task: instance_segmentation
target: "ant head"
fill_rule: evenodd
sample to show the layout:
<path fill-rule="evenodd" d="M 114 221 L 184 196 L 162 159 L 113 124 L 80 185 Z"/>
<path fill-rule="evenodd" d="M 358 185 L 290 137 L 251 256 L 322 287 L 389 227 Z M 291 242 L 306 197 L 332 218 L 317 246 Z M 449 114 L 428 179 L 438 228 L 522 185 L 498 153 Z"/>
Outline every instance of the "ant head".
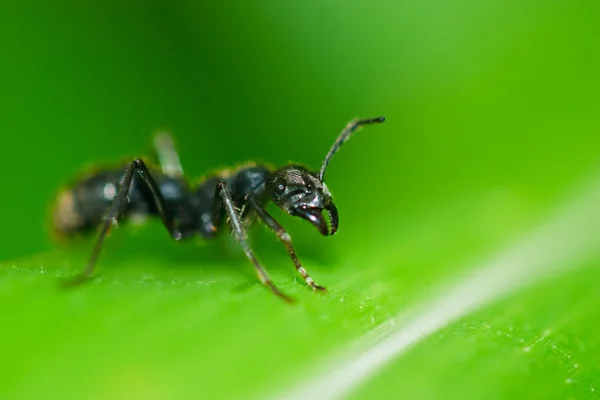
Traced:
<path fill-rule="evenodd" d="M 268 182 L 272 198 L 276 204 L 290 215 L 302 217 L 310 222 L 319 230 L 322 235 L 334 235 L 338 228 L 338 212 L 332 200 L 332 196 L 323 180 L 326 168 L 333 156 L 357 129 L 363 125 L 384 122 L 384 117 L 377 118 L 351 121 L 340 134 L 329 151 L 322 165 L 318 175 L 299 165 L 289 165 L 275 172 Z M 323 215 L 324 209 L 328 212 L 330 227 L 329 229 Z"/>
<path fill-rule="evenodd" d="M 275 172 L 270 179 L 268 183 L 270 188 L 272 199 L 276 204 L 290 215 L 302 217 L 312 223 L 319 231 L 323 236 L 332 235 L 337 231 L 338 225 L 338 215 L 337 210 L 332 201 L 332 196 L 324 183 L 319 180 L 316 174 L 299 165 L 289 165 Z M 329 229 L 323 214 L 323 210 L 327 210 L 331 227 Z"/>

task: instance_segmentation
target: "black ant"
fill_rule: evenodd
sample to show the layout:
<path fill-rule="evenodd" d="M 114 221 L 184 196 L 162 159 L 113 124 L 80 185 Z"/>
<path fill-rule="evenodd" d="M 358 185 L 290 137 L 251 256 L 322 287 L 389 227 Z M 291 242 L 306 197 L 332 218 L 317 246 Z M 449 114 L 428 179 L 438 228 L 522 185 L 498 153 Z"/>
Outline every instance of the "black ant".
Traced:
<path fill-rule="evenodd" d="M 167 134 L 157 134 L 154 142 L 161 170 L 149 169 L 141 158 L 137 158 L 129 165 L 100 171 L 81 180 L 72 187 L 59 193 L 53 215 L 54 228 L 60 234 L 68 236 L 89 231 L 101 224 L 101 230 L 85 270 L 74 278 L 69 284 L 80 283 L 92 275 L 105 238 L 119 217 L 132 218 L 158 214 L 173 239 L 179 241 L 198 234 L 207 239 L 213 238 L 217 233 L 226 213 L 233 233 L 246 255 L 253 263 L 260 281 L 278 296 L 286 300 L 292 300 L 277 288 L 255 256 L 248 243 L 244 223 L 251 212 L 255 212 L 262 221 L 275 232 L 286 248 L 298 271 L 312 290 L 326 292 L 325 288 L 316 284 L 301 264 L 292 245 L 291 237 L 277 221 L 263 207 L 270 200 L 290 215 L 303 218 L 316 227 L 322 235 L 334 235 L 338 228 L 338 212 L 323 178 L 329 161 L 338 150 L 360 126 L 385 121 L 384 116 L 372 119 L 354 120 L 346 125 L 327 154 L 318 174 L 300 165 L 293 164 L 274 170 L 264 165 L 253 163 L 230 170 L 223 170 L 211 176 L 195 187 L 191 187 L 184 178 L 179 158 L 171 137 Z M 329 227 L 323 215 L 324 210 L 328 213 Z"/>

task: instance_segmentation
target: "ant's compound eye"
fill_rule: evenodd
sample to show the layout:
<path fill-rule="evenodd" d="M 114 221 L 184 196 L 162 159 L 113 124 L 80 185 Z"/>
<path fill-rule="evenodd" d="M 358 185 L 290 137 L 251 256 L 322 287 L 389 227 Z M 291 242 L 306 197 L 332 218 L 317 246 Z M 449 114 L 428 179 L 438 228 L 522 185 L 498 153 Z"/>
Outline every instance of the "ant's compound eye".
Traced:
<path fill-rule="evenodd" d="M 286 190 L 286 186 L 284 180 L 280 178 L 276 178 L 273 183 L 273 185 L 275 192 L 279 194 L 283 194 L 285 191 Z"/>

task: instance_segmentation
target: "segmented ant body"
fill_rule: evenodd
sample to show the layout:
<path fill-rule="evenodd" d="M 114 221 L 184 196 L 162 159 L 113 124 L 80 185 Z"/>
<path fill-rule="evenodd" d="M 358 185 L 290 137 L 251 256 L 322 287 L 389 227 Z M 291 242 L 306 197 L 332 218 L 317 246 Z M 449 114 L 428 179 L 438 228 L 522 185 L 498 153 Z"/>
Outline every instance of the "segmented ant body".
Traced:
<path fill-rule="evenodd" d="M 333 235 L 338 229 L 338 213 L 328 189 L 323 180 L 326 168 L 331 158 L 356 129 L 363 125 L 384 122 L 384 117 L 351 121 L 340 134 L 327 155 L 318 174 L 296 164 L 288 165 L 276 170 L 260 164 L 247 164 L 232 170 L 222 171 L 211 176 L 195 187 L 191 187 L 183 177 L 183 171 L 172 139 L 166 133 L 155 137 L 155 145 L 160 165 L 160 170 L 149 169 L 141 158 L 136 159 L 129 165 L 103 170 L 81 180 L 75 185 L 59 193 L 53 215 L 54 229 L 65 236 L 88 232 L 101 225 L 101 230 L 94 247 L 88 264 L 84 271 L 73 279 L 70 284 L 80 283 L 92 275 L 105 238 L 118 218 L 134 218 L 138 216 L 159 216 L 173 240 L 182 240 L 197 235 L 207 239 L 213 238 L 219 231 L 226 215 L 235 237 L 254 266 L 260 281 L 279 297 L 289 301 L 288 297 L 275 286 L 249 246 L 243 222 L 252 211 L 275 233 L 284 244 L 298 271 L 314 291 L 325 291 L 324 287 L 317 285 L 302 266 L 292 245 L 291 237 L 284 229 L 266 210 L 265 206 L 270 200 L 290 215 L 301 217 L 315 226 L 322 235 Z M 327 210 L 329 226 L 322 212 Z"/>

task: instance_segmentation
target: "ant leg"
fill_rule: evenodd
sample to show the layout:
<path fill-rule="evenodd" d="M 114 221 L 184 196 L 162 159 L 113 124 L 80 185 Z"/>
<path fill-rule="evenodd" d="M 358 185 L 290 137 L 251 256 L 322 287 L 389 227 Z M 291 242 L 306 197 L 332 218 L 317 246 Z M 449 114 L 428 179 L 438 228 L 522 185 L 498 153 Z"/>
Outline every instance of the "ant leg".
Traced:
<path fill-rule="evenodd" d="M 169 177 L 178 178 L 183 177 L 183 170 L 175 144 L 170 134 L 166 132 L 159 132 L 154 138 L 154 147 L 163 173 Z"/>
<path fill-rule="evenodd" d="M 217 199 L 221 199 L 216 202 L 215 207 L 219 208 L 224 207 L 229 219 L 232 230 L 236 238 L 246 255 L 253 263 L 260 281 L 270 289 L 277 296 L 288 302 L 294 301 L 278 289 L 271 280 L 266 271 L 259 262 L 252 251 L 247 241 L 247 236 L 243 226 L 242 220 L 233 202 L 225 181 L 219 179 L 216 190 L 218 194 Z"/>
<path fill-rule="evenodd" d="M 137 158 L 133 161 L 131 165 L 127 170 L 120 186 L 119 190 L 115 196 L 102 225 L 101 231 L 96 241 L 89 261 L 86 267 L 82 272 L 67 283 L 67 287 L 81 283 L 92 275 L 97 260 L 100 254 L 104 240 L 113 225 L 122 214 L 128 202 L 128 195 L 132 185 L 134 173 L 137 173 L 143 185 L 147 187 L 151 193 L 152 197 L 163 223 L 171 235 L 174 240 L 181 240 L 182 234 L 175 227 L 173 217 L 166 209 L 164 200 L 160 192 L 158 187 L 142 159 Z"/>
<path fill-rule="evenodd" d="M 316 284 L 301 264 L 292 245 L 291 237 L 277 221 L 259 204 L 250 196 L 248 199 L 251 205 L 256 211 L 259 216 L 275 233 L 284 244 L 298 271 L 302 276 L 309 287 L 316 291 L 327 292 L 326 288 Z"/>

